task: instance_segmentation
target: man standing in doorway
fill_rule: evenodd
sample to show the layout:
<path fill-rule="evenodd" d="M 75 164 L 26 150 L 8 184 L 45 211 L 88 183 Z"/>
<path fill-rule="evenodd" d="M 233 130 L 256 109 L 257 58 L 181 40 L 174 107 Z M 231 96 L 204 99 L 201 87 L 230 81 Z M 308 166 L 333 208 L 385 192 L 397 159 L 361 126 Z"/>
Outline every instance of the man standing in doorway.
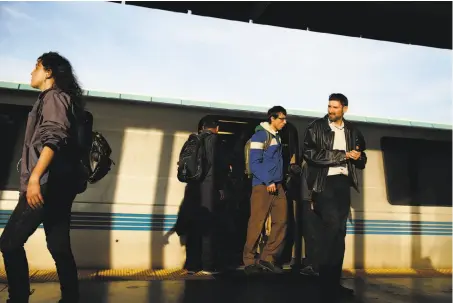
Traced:
<path fill-rule="evenodd" d="M 243 259 L 246 273 L 258 272 L 264 269 L 276 273 L 281 273 L 282 269 L 276 264 L 276 260 L 283 248 L 287 225 L 287 206 L 286 195 L 282 185 L 284 179 L 283 168 L 282 144 L 279 132 L 286 124 L 286 110 L 280 106 L 274 106 L 268 112 L 268 121 L 262 123 L 256 127 L 255 132 L 251 139 L 250 148 L 250 170 L 253 175 L 252 182 L 251 207 L 251 212 L 248 224 L 247 237 L 243 254 Z M 258 240 L 269 212 L 271 214 L 272 222 L 272 227 L 269 237 L 258 262 L 255 261 L 255 257 Z"/>
<path fill-rule="evenodd" d="M 203 119 L 202 128 L 199 134 L 203 137 L 205 152 L 205 172 L 200 181 L 189 184 L 190 199 L 192 199 L 191 206 L 191 221 L 195 223 L 187 237 L 187 268 L 190 273 L 200 272 L 204 274 L 215 274 L 225 269 L 224 259 L 221 250 L 221 239 L 219 235 L 221 228 L 219 223 L 222 215 L 220 201 L 224 200 L 225 195 L 224 190 L 227 173 L 227 169 L 223 162 L 218 134 L 219 127 L 218 121 L 210 117 Z"/>
<path fill-rule="evenodd" d="M 366 147 L 364 138 L 360 131 L 350 122 L 345 120 L 344 116 L 348 108 L 348 99 L 343 94 L 335 93 L 329 96 L 328 115 L 312 122 L 308 127 L 305 133 L 304 144 L 304 157 L 308 164 L 308 176 L 307 181 L 308 189 L 313 191 L 312 195 L 315 213 L 319 216 L 322 222 L 322 227 L 318 234 L 320 238 L 317 242 L 320 246 L 318 250 L 320 254 L 319 272 L 321 285 L 321 297 L 323 302 L 336 302 L 341 296 L 352 295 L 352 290 L 342 287 L 340 284 L 345 248 L 346 225 L 350 207 L 350 186 L 354 187 L 358 191 L 359 184 L 356 169 L 364 169 L 367 161 L 365 151 Z"/>

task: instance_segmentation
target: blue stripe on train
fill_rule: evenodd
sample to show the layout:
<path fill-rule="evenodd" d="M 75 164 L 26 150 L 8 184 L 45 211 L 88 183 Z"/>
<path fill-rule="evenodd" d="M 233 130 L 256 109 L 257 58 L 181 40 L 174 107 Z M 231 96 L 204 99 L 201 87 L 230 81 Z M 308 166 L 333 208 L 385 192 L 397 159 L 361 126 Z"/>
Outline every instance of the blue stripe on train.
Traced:
<path fill-rule="evenodd" d="M 177 215 L 155 214 L 114 213 L 83 212 L 72 212 L 71 229 L 78 230 L 102 230 L 106 231 L 111 230 L 134 231 L 169 231 L 174 225 L 177 219 Z M 452 222 L 420 221 L 380 220 L 354 220 L 347 222 L 347 234 L 368 235 L 415 235 L 438 236 L 452 236 Z M 4 228 L 8 219 L 12 212 L 11 210 L 0 210 L 0 228 Z"/>

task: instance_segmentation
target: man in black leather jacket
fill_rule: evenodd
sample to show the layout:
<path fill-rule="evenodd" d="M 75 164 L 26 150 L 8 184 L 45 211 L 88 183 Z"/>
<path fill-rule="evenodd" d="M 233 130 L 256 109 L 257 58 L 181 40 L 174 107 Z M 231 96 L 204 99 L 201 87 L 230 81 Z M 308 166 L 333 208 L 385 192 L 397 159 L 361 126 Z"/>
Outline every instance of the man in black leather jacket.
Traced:
<path fill-rule="evenodd" d="M 359 192 L 359 187 L 356 169 L 364 169 L 367 161 L 366 155 L 364 151 L 366 149 L 364 137 L 354 125 L 343 118 L 348 108 L 348 99 L 342 94 L 335 93 L 329 96 L 328 115 L 318 119 L 309 124 L 304 137 L 304 158 L 308 164 L 308 173 L 307 180 L 308 190 L 312 191 L 312 196 L 315 212 L 322 222 L 318 235 L 319 239 L 319 271 L 321 286 L 321 295 L 324 302 L 334 302 L 344 295 L 352 295 L 352 290 L 344 288 L 340 284 L 345 247 L 346 224 L 350 209 L 350 186 L 354 187 Z"/>

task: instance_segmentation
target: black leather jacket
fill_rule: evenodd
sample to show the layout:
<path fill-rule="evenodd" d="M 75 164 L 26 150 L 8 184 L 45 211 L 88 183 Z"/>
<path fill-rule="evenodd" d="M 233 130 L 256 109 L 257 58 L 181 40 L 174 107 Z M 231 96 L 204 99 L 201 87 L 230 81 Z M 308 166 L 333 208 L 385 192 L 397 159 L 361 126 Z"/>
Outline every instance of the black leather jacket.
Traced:
<path fill-rule="evenodd" d="M 335 133 L 331 130 L 328 119 L 328 114 L 322 118 L 317 119 L 308 125 L 304 138 L 304 158 L 308 164 L 308 172 L 307 179 L 308 189 L 318 193 L 324 190 L 329 167 L 347 163 L 349 175 L 351 179 L 353 187 L 359 192 L 359 187 L 356 169 L 364 169 L 367 161 L 367 158 L 365 153 L 366 147 L 365 139 L 359 130 L 353 126 L 351 122 L 344 120 L 347 152 L 358 147 L 361 152 L 361 157 L 357 160 L 345 159 L 345 151 L 337 150 L 333 150 L 334 137 Z"/>

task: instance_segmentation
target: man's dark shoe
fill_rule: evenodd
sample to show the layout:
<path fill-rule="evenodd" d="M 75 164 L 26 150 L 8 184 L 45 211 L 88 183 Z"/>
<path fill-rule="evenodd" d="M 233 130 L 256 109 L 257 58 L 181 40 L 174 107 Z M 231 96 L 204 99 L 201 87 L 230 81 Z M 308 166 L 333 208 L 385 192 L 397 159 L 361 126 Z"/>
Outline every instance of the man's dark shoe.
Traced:
<path fill-rule="evenodd" d="M 275 263 L 267 261 L 260 260 L 259 263 L 260 266 L 264 269 L 273 273 L 277 273 L 278 274 L 283 273 L 283 269 L 275 264 Z"/>
<path fill-rule="evenodd" d="M 310 265 L 308 265 L 300 270 L 300 274 L 308 276 L 319 276 L 319 273 Z"/>
<path fill-rule="evenodd" d="M 347 298 L 355 296 L 354 295 L 354 290 L 347 288 L 341 285 L 339 285 L 339 293 L 340 297 L 343 297 Z"/>
<path fill-rule="evenodd" d="M 244 271 L 247 275 L 258 274 L 262 273 L 263 272 L 262 268 L 256 265 L 257 264 L 253 264 L 244 267 Z"/>

